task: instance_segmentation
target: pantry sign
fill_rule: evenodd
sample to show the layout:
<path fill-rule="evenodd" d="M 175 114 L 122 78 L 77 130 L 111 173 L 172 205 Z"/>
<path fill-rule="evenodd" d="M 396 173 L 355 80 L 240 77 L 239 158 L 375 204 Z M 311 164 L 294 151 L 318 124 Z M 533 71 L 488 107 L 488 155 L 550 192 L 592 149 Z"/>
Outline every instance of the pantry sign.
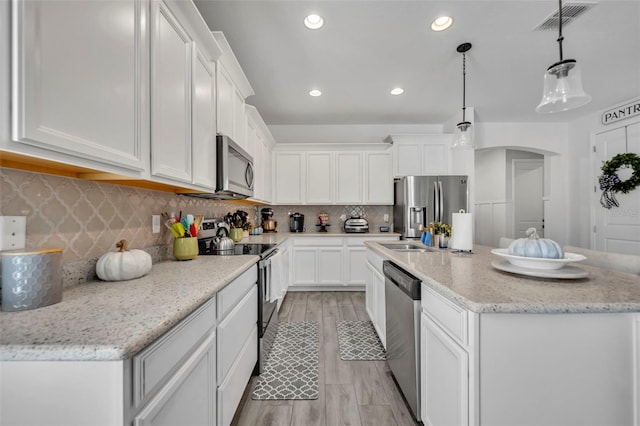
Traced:
<path fill-rule="evenodd" d="M 631 117 L 640 115 L 640 99 L 631 102 L 617 107 L 610 110 L 606 111 L 602 114 L 602 124 L 606 125 Z"/>

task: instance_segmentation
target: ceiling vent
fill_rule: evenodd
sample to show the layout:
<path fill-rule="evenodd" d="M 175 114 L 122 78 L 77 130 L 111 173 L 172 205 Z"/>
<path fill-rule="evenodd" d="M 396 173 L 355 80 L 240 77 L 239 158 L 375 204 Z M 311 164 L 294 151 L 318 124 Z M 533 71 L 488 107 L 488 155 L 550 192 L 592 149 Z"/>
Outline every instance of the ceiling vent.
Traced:
<path fill-rule="evenodd" d="M 594 2 L 565 2 L 562 6 L 563 27 L 571 23 L 577 18 L 598 4 Z M 556 10 L 533 29 L 537 31 L 558 30 L 558 11 Z"/>

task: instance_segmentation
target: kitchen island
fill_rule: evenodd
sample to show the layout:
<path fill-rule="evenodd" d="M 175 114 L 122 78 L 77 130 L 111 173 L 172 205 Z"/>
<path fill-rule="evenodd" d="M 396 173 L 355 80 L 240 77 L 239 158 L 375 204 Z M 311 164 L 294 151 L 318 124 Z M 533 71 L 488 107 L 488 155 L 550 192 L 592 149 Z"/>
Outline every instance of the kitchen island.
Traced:
<path fill-rule="evenodd" d="M 375 243 L 367 243 L 369 262 L 389 260 L 422 281 L 419 317 L 419 355 L 420 417 L 426 425 L 488 425 L 639 425 L 640 364 L 640 276 L 580 264 L 576 265 L 588 272 L 588 277 L 579 279 L 544 279 L 512 274 L 495 269 L 491 263 L 502 259 L 491 254 L 491 247 L 474 246 L 473 254 L 452 253 L 449 249 L 426 252 L 403 252 L 391 250 Z M 373 271 L 373 287 L 385 286 L 383 278 Z M 372 320 L 386 317 L 377 309 Z"/>

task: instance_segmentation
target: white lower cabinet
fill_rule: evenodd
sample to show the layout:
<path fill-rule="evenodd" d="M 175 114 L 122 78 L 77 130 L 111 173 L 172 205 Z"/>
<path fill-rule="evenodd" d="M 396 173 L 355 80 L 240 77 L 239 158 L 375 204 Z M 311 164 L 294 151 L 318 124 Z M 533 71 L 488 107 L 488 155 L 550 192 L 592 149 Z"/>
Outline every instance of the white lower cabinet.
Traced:
<path fill-rule="evenodd" d="M 211 333 L 209 336 L 169 381 L 135 418 L 133 424 L 137 426 L 169 426 L 181 424 L 190 425 L 216 425 L 216 405 L 212 403 L 216 396 L 215 380 L 216 374 L 216 344 L 215 333 Z"/>
<path fill-rule="evenodd" d="M 367 281 L 366 254 L 364 241 L 398 240 L 398 236 L 346 236 L 337 234 L 312 237 L 292 237 L 292 286 L 301 289 L 321 289 L 325 287 L 363 288 Z"/>
<path fill-rule="evenodd" d="M 366 304 L 366 310 L 379 337 L 382 344 L 386 349 L 386 316 L 385 293 L 385 281 L 382 268 L 383 266 L 383 258 L 371 249 L 367 248 L 365 252 L 366 260 Z"/>
<path fill-rule="evenodd" d="M 637 367 L 640 363 L 634 336 L 637 315 L 630 313 L 472 313 L 422 283 L 421 344 L 421 414 L 424 425 L 479 425 L 503 426 L 531 425 L 625 425 L 638 424 Z"/>
<path fill-rule="evenodd" d="M 451 338 L 423 312 L 421 316 L 421 358 L 422 362 L 421 375 L 421 387 L 422 397 L 421 406 L 422 420 L 425 425 L 469 425 L 469 406 L 468 402 L 469 390 L 469 354 Z"/>
<path fill-rule="evenodd" d="M 258 347 L 257 312 L 258 301 L 257 286 L 257 268 L 255 266 L 245 272 L 231 284 L 218 293 L 218 314 L 217 375 L 217 426 L 228 426 L 232 420 L 257 361 Z"/>

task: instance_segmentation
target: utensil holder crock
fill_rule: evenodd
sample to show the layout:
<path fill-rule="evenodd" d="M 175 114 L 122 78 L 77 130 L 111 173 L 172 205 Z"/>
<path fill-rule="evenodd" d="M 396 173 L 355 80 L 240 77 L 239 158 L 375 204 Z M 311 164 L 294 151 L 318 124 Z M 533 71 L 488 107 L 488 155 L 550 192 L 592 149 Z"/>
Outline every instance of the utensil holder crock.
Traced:
<path fill-rule="evenodd" d="M 198 255 L 198 242 L 197 237 L 191 237 L 189 238 L 186 237 L 182 238 L 174 238 L 173 251 L 174 257 L 179 260 L 190 260 L 195 259 Z"/>
<path fill-rule="evenodd" d="M 4 252 L 0 253 L 1 262 L 0 271 L 2 287 L 2 311 L 18 311 L 34 309 L 58 303 L 62 300 L 63 291 L 61 267 L 62 249 L 57 248 L 30 252 Z"/>
<path fill-rule="evenodd" d="M 230 238 L 235 242 L 240 242 L 243 238 L 243 236 L 244 232 L 242 228 L 231 228 L 229 234 L 230 234 Z"/>

